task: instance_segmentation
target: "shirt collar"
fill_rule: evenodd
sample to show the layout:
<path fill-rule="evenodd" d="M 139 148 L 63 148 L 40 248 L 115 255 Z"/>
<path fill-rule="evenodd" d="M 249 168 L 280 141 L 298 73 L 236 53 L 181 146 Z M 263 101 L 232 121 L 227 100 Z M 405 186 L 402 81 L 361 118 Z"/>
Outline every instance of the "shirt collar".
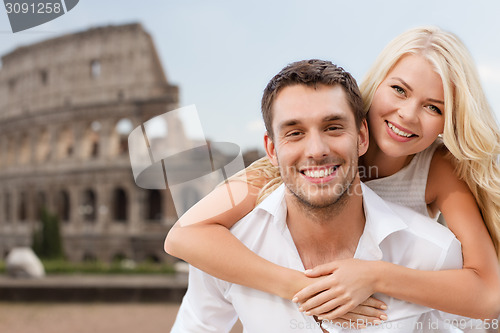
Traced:
<path fill-rule="evenodd" d="M 287 228 L 286 219 L 287 214 L 287 210 L 285 198 L 285 184 L 281 184 L 278 188 L 271 193 L 268 197 L 259 204 L 256 208 L 264 211 L 273 216 L 272 222 L 279 224 L 282 231 Z"/>
<path fill-rule="evenodd" d="M 363 195 L 363 207 L 366 221 L 364 230 L 357 247 L 356 252 L 354 257 L 367 260 L 381 260 L 383 256 L 380 246 L 383 241 L 390 235 L 401 230 L 408 228 L 407 224 L 392 210 L 388 204 L 366 185 L 361 182 L 361 187 Z M 283 183 L 274 191 L 260 204 L 256 208 L 264 211 L 273 216 L 273 222 L 278 224 L 283 231 L 287 228 L 286 221 L 287 211 L 285 197 L 285 186 Z"/>
<path fill-rule="evenodd" d="M 361 183 L 363 198 L 363 205 L 366 221 L 364 231 L 359 241 L 357 250 L 354 257 L 369 260 L 381 260 L 383 256 L 380 246 L 383 241 L 390 235 L 401 230 L 408 228 L 408 226 L 390 207 L 387 203 L 365 184 Z"/>

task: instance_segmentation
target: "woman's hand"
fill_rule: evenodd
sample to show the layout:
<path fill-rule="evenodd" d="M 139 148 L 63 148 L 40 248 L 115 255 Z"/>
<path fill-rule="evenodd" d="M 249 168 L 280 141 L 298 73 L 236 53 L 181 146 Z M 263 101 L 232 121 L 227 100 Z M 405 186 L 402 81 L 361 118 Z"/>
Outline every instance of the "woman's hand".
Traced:
<path fill-rule="evenodd" d="M 376 281 L 374 271 L 372 266 L 376 262 L 353 259 L 345 259 L 318 266 L 311 270 L 305 272 L 308 277 L 316 277 L 323 276 L 320 280 L 306 287 L 296 294 L 292 301 L 300 304 L 299 310 L 304 312 L 308 315 L 315 315 L 324 319 L 332 320 L 343 316 L 352 311 L 368 299 L 375 291 L 374 285 Z M 379 309 L 384 309 L 384 307 L 379 307 Z"/>
<path fill-rule="evenodd" d="M 379 300 L 371 297 L 362 303 L 351 311 L 342 316 L 335 319 L 330 319 L 329 321 L 334 324 L 336 323 L 341 325 L 341 327 L 346 327 L 360 329 L 364 328 L 369 325 L 376 325 L 380 324 L 385 320 L 387 320 L 387 316 L 382 310 L 387 308 L 386 304 Z M 318 320 L 328 320 L 327 318 L 319 317 Z"/>

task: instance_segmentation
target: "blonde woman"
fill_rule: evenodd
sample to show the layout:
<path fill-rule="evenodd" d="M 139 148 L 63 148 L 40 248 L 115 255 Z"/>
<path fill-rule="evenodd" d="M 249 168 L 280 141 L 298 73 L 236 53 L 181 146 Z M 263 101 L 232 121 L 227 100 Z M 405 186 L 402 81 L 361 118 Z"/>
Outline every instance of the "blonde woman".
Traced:
<path fill-rule="evenodd" d="M 497 318 L 500 313 L 500 275 L 498 263 L 500 231 L 500 172 L 498 161 L 500 150 L 500 133 L 480 85 L 476 69 L 466 48 L 456 36 L 433 27 L 411 29 L 397 37 L 380 54 L 361 86 L 370 132 L 370 147 L 360 161 L 360 176 L 365 183 L 386 200 L 401 204 L 436 219 L 440 211 L 450 229 L 462 243 L 464 263 L 462 270 L 419 271 L 381 261 L 341 260 L 317 267 L 306 274 L 275 265 L 253 254 L 227 230 L 280 184 L 279 171 L 264 158 L 245 169 L 245 182 L 240 174 L 227 184 L 235 196 L 243 196 L 235 208 L 228 210 L 218 209 L 219 199 L 225 189 L 221 186 L 197 204 L 178 221 L 165 240 L 165 250 L 218 278 L 278 295 L 300 303 L 300 310 L 308 314 L 338 321 L 364 319 L 388 319 L 383 312 L 384 305 L 369 297 L 377 292 L 447 312 L 474 318 Z"/>

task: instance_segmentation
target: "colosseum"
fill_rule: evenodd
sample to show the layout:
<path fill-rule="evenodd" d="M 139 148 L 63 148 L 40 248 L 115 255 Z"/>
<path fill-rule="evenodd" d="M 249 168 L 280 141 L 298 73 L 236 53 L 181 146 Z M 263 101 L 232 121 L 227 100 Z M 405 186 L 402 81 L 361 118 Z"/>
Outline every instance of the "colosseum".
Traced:
<path fill-rule="evenodd" d="M 157 261 L 172 261 L 162 250 L 163 239 L 177 217 L 169 190 L 143 190 L 134 183 L 128 152 L 128 134 L 149 119 L 178 107 L 179 89 L 168 81 L 151 37 L 139 23 L 95 28 L 18 48 L 3 56 L 0 74 L 0 252 L 4 257 L 14 246 L 31 246 L 33 230 L 39 225 L 40 209 L 45 207 L 59 216 L 65 254 L 70 261 L 94 260 L 111 261 L 116 258 L 128 258 L 138 261 L 149 259 Z M 177 138 L 183 133 L 168 133 Z"/>

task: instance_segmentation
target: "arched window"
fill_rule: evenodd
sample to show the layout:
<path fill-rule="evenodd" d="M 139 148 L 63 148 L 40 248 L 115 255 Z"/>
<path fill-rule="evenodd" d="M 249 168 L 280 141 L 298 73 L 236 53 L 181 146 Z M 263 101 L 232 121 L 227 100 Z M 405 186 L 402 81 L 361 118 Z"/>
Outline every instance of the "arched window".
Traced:
<path fill-rule="evenodd" d="M 162 219 L 163 213 L 162 196 L 159 190 L 148 190 L 147 193 L 148 193 L 147 197 L 146 206 L 147 207 L 146 212 L 146 219 L 151 220 L 155 220 L 157 221 Z"/>
<path fill-rule="evenodd" d="M 90 73 L 92 78 L 98 78 L 101 74 L 101 64 L 99 60 L 95 59 L 91 61 L 90 66 Z"/>
<path fill-rule="evenodd" d="M 74 135 L 70 127 L 67 126 L 60 131 L 58 135 L 57 150 L 57 156 L 59 159 L 63 159 L 72 156 L 74 149 Z"/>
<path fill-rule="evenodd" d="M 7 157 L 6 155 L 7 160 L 6 164 L 7 166 L 11 166 L 15 164 L 14 163 L 16 159 L 17 148 L 16 147 L 16 141 L 14 138 L 10 138 L 7 143 Z"/>
<path fill-rule="evenodd" d="M 5 192 L 4 197 L 4 210 L 5 218 L 6 222 L 12 221 L 10 220 L 12 219 L 11 212 L 11 199 L 10 194 L 9 192 Z"/>
<path fill-rule="evenodd" d="M 41 70 L 40 73 L 40 78 L 42 85 L 47 85 L 49 76 L 47 70 Z"/>
<path fill-rule="evenodd" d="M 47 206 L 47 202 L 46 198 L 45 193 L 41 192 L 38 192 L 36 196 L 35 203 L 35 210 L 34 212 L 36 219 L 40 219 L 41 217 L 42 210 Z"/>
<path fill-rule="evenodd" d="M 84 136 L 82 144 L 82 156 L 85 158 L 96 158 L 99 156 L 100 144 L 99 146 L 100 141 L 101 123 L 98 121 L 94 121 L 87 125 Z"/>
<path fill-rule="evenodd" d="M 25 192 L 21 192 L 19 196 L 19 211 L 18 216 L 20 221 L 26 221 L 27 219 L 27 209 L 26 194 Z"/>
<path fill-rule="evenodd" d="M 70 198 L 68 192 L 64 190 L 63 190 L 59 192 L 58 196 L 57 209 L 59 218 L 64 222 L 68 222 L 70 218 Z"/>
<path fill-rule="evenodd" d="M 19 156 L 18 158 L 19 164 L 24 165 L 29 163 L 31 150 L 29 137 L 26 133 L 21 137 L 20 146 Z"/>
<path fill-rule="evenodd" d="M 113 209 L 113 216 L 114 220 L 119 221 L 126 221 L 127 219 L 127 207 L 128 209 L 127 195 L 125 191 L 121 188 L 117 188 L 114 190 L 113 197 L 113 203 L 112 201 Z"/>
<path fill-rule="evenodd" d="M 124 155 L 128 154 L 128 136 L 133 129 L 133 125 L 130 119 L 126 118 L 121 118 L 116 124 L 112 137 L 113 152 L 117 155 Z"/>
<path fill-rule="evenodd" d="M 40 134 L 38 138 L 37 139 L 36 158 L 37 162 L 41 162 L 41 163 L 45 162 L 50 159 L 50 152 L 51 148 L 50 141 L 50 135 L 48 130 L 44 129 Z"/>
<path fill-rule="evenodd" d="M 85 221 L 91 221 L 91 222 L 96 220 L 96 196 L 94 192 L 89 189 L 85 191 L 84 190 L 82 203 L 80 207 L 81 214 L 82 214 Z"/>

